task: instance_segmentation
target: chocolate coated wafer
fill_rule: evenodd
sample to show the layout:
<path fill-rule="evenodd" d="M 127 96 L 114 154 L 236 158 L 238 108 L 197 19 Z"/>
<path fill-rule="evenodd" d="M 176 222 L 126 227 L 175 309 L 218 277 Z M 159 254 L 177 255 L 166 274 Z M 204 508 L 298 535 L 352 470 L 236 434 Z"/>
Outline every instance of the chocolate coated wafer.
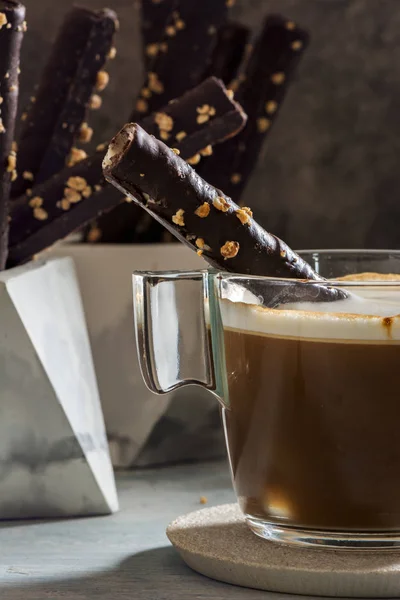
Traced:
<path fill-rule="evenodd" d="M 248 116 L 248 122 L 244 130 L 232 141 L 217 149 L 213 156 L 203 161 L 198 170 L 202 177 L 221 188 L 238 203 L 256 164 L 261 147 L 271 130 L 287 92 L 288 88 L 309 40 L 309 34 L 289 20 L 275 15 L 266 18 L 264 25 L 250 55 L 246 60 L 246 67 L 235 83 L 238 87 L 237 96 Z"/>
<path fill-rule="evenodd" d="M 165 36 L 159 45 L 159 51 L 147 74 L 145 82 L 130 119 L 132 121 L 140 121 L 144 115 L 157 111 L 172 99 L 180 96 L 196 85 L 202 80 L 209 65 L 216 42 L 218 29 L 225 23 L 228 11 L 226 0 L 203 0 L 199 2 L 189 0 L 180 0 L 165 29 Z"/>
<path fill-rule="evenodd" d="M 246 117 L 241 108 L 230 96 L 221 81 L 211 77 L 195 88 L 182 96 L 179 100 L 168 104 L 165 109 L 146 118 L 141 124 L 146 131 L 165 141 L 171 147 L 179 147 L 181 156 L 194 162 L 200 160 L 201 153 L 210 155 L 213 146 L 237 134 L 243 127 L 246 121 Z M 111 213 L 104 215 L 97 220 L 96 231 L 101 232 L 96 241 L 111 243 L 132 243 L 140 239 L 145 239 L 149 242 L 156 242 L 163 232 L 151 222 L 151 231 L 146 239 L 144 231 L 138 236 L 135 225 L 137 221 L 137 207 L 133 204 L 120 204 L 113 209 Z M 85 233 L 85 240 L 93 239 L 91 229 Z"/>
<path fill-rule="evenodd" d="M 13 187 L 13 195 L 18 196 L 35 183 L 41 183 L 63 168 L 74 142 L 78 137 L 86 116 L 94 91 L 103 89 L 109 77 L 102 69 L 112 47 L 114 36 L 118 23 L 116 13 L 107 9 L 94 11 L 84 8 L 74 8 L 67 15 L 61 28 L 42 76 L 36 95 L 32 100 L 29 110 L 24 116 L 23 125 L 19 142 L 19 176 Z M 83 133 L 90 131 L 87 125 Z M 94 97 L 100 103 L 99 96 Z"/>
<path fill-rule="evenodd" d="M 217 42 L 212 57 L 210 66 L 207 73 L 221 79 L 226 85 L 230 84 L 236 75 L 243 58 L 250 36 L 250 30 L 241 23 L 230 22 L 220 28 L 217 34 Z"/>
<path fill-rule="evenodd" d="M 176 9 L 178 4 L 178 0 L 141 0 L 140 6 L 141 20 L 141 29 L 143 52 L 143 57 L 146 70 L 149 70 L 150 65 L 154 60 L 160 50 L 160 44 L 165 36 L 165 30 L 174 9 Z"/>
<path fill-rule="evenodd" d="M 281 240 L 266 231 L 253 219 L 251 210 L 247 208 L 240 209 L 231 199 L 205 181 L 183 160 L 162 142 L 147 134 L 139 125 L 129 124 L 112 141 L 103 163 L 103 168 L 106 179 L 145 208 L 177 237 L 184 243 L 200 253 L 213 266 L 223 270 L 244 274 L 322 280 L 313 269 Z"/>
<path fill-rule="evenodd" d="M 25 15 L 25 6 L 11 0 L 0 0 L 0 269 L 4 269 L 7 255 L 8 243 L 8 229 L 9 201 L 11 182 L 16 175 L 16 154 L 12 150 L 12 143 L 14 139 L 15 122 L 17 111 L 20 50 L 24 31 L 26 30 Z"/>
<path fill-rule="evenodd" d="M 35 187 L 30 196 L 24 196 L 17 200 L 13 206 L 10 236 L 10 265 L 19 264 L 98 216 L 119 204 L 123 198 L 112 186 L 105 186 L 102 170 L 102 164 L 105 148 L 101 148 L 97 153 L 72 167 L 65 169 L 46 182 Z M 245 122 L 245 116 L 238 105 L 231 100 L 221 82 L 212 78 L 200 85 L 198 91 L 193 90 L 176 101 L 167 105 L 162 114 L 172 120 L 173 124 L 171 131 L 180 131 L 179 127 L 185 126 L 186 136 L 171 136 L 171 145 L 181 152 L 182 158 L 189 158 L 192 152 L 196 153 L 204 148 L 204 142 L 216 143 L 239 131 Z M 215 116 L 202 123 L 197 123 L 197 113 L 198 100 L 212 99 L 215 110 Z M 143 126 L 151 133 L 158 135 L 160 119 L 155 114 L 143 120 Z M 227 115 L 227 123 L 223 123 L 223 115 Z M 212 140 L 208 130 L 213 130 Z"/>

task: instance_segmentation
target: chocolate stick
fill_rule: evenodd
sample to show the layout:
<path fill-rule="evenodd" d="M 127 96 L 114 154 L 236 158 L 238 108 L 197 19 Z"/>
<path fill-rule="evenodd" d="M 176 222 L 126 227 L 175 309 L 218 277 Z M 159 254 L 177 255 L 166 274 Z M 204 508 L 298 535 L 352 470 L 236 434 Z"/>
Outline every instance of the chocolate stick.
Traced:
<path fill-rule="evenodd" d="M 141 18 L 141 29 L 143 52 L 143 57 L 146 70 L 149 70 L 150 65 L 160 50 L 160 44 L 165 36 L 165 29 L 172 14 L 172 11 L 178 6 L 178 0 L 141 0 L 140 8 Z"/>
<path fill-rule="evenodd" d="M 228 197 L 202 179 L 190 166 L 163 143 L 148 135 L 139 125 L 129 124 L 113 139 L 103 163 L 104 174 L 107 180 L 142 206 L 181 241 L 203 256 L 211 265 L 222 270 L 251 275 L 321 280 L 319 275 L 281 240 L 266 231 L 256 223 L 249 208 L 240 208 Z M 321 287 L 320 297 L 339 298 L 340 290 Z"/>
<path fill-rule="evenodd" d="M 230 84 L 236 75 L 243 58 L 248 42 L 250 35 L 250 30 L 246 27 L 238 23 L 230 22 L 221 27 L 217 34 L 217 42 L 215 47 L 207 74 L 220 78 L 226 85 Z"/>
<path fill-rule="evenodd" d="M 96 218 L 100 214 L 118 205 L 124 198 L 111 186 L 105 186 L 101 165 L 104 155 L 104 147 L 92 156 L 70 168 L 65 169 L 46 182 L 35 187 L 31 196 L 23 196 L 14 204 L 11 223 L 9 264 L 14 265 L 23 262 L 73 231 Z M 167 121 L 171 145 L 180 151 L 184 159 L 210 145 L 221 141 L 236 133 L 245 124 L 245 116 L 240 107 L 231 99 L 222 83 L 211 78 L 176 101 L 167 105 L 164 111 L 143 120 L 143 125 L 149 133 L 160 134 Z M 199 122 L 197 108 L 206 98 L 215 108 L 215 115 L 207 120 Z M 186 136 L 177 134 L 185 132 Z"/>
<path fill-rule="evenodd" d="M 247 126 L 234 140 L 217 149 L 213 156 L 203 161 L 198 170 L 203 177 L 217 187 L 221 188 L 238 203 L 256 164 L 260 150 L 276 119 L 287 92 L 290 83 L 309 40 L 308 34 L 294 23 L 279 16 L 269 16 L 265 21 L 262 31 L 246 63 L 246 68 L 232 87 L 238 86 L 237 96 L 248 116 Z"/>
<path fill-rule="evenodd" d="M 172 99 L 180 96 L 199 83 L 203 78 L 211 59 L 212 53 L 215 47 L 217 30 L 225 23 L 228 11 L 226 0 L 202 0 L 201 2 L 180 0 L 165 29 L 165 36 L 159 45 L 159 51 L 148 73 L 135 108 L 130 118 L 131 121 L 139 121 L 146 115 L 159 110 Z"/>
<path fill-rule="evenodd" d="M 12 148 L 17 110 L 20 51 L 23 35 L 26 29 L 25 14 L 25 7 L 21 4 L 12 0 L 0 0 L 0 166 L 0 270 L 5 269 L 8 247 L 8 235 L 9 225 L 8 221 L 11 180 L 16 176 L 16 155 Z"/>
<path fill-rule="evenodd" d="M 84 8 L 74 8 L 69 12 L 64 21 L 54 45 L 48 62 L 44 70 L 36 95 L 32 100 L 28 113 L 23 115 L 23 127 L 19 142 L 18 166 L 19 176 L 13 187 L 13 197 L 18 196 L 35 184 L 43 182 L 63 168 L 75 140 L 88 141 L 91 136 L 91 129 L 84 123 L 89 107 L 98 108 L 101 103 L 101 96 L 92 92 L 103 90 L 107 83 L 108 75 L 102 69 L 107 58 L 112 52 L 114 35 L 118 26 L 117 15 L 109 9 L 94 11 Z M 84 156 L 83 151 L 74 154 Z"/>
<path fill-rule="evenodd" d="M 235 135 L 243 128 L 246 118 L 240 106 L 232 100 L 221 82 L 215 78 L 211 77 L 195 88 L 184 94 L 179 101 L 168 104 L 165 110 L 157 113 L 141 122 L 142 128 L 167 142 L 169 146 L 174 147 L 179 143 L 181 155 L 194 164 L 200 160 L 201 155 L 198 150 L 204 155 L 210 154 L 213 146 Z M 97 234 L 94 240 L 109 243 L 133 243 L 140 239 L 146 239 L 144 231 L 137 233 L 134 224 L 138 218 L 136 205 L 123 203 L 118 206 L 109 214 L 104 215 L 97 220 L 95 227 Z M 160 235 L 160 228 L 155 226 L 151 220 L 151 228 L 147 242 L 154 242 L 159 241 Z M 90 227 L 84 238 L 88 241 L 93 240 L 93 231 Z M 206 112 L 197 112 L 204 109 L 208 107 Z"/>

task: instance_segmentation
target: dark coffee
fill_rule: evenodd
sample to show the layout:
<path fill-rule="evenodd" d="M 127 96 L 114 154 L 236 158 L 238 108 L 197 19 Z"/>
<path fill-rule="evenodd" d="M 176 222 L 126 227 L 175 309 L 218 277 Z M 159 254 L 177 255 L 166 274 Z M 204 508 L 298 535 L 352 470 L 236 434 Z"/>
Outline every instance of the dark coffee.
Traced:
<path fill-rule="evenodd" d="M 400 341 L 392 339 L 391 331 L 392 319 L 382 319 L 382 339 L 373 341 L 329 339 L 298 339 L 225 328 L 224 334 L 230 408 L 224 415 L 231 464 L 236 491 L 244 514 L 275 524 L 324 530 L 354 530 L 359 531 L 400 530 L 400 392 L 396 375 L 400 372 Z M 361 331 L 355 324 L 354 333 Z"/>

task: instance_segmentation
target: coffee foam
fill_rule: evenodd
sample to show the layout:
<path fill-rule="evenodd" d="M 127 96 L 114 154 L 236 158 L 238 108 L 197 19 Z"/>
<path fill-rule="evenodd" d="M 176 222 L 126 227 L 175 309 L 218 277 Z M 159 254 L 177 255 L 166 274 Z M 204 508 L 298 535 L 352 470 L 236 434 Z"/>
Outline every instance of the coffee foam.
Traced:
<path fill-rule="evenodd" d="M 344 281 L 362 281 L 366 283 L 361 287 L 348 287 L 349 297 L 343 300 L 316 303 L 302 302 L 282 305 L 276 309 L 270 309 L 260 305 L 259 300 L 249 293 L 241 294 L 237 289 L 232 297 L 221 302 L 221 310 L 224 327 L 264 335 L 322 340 L 338 340 L 360 342 L 400 342 L 400 285 L 400 276 L 380 276 L 376 274 L 360 274 L 356 276 L 347 276 Z M 376 285 L 377 280 L 384 282 L 382 286 Z M 367 281 L 375 283 L 369 287 Z M 390 285 L 390 281 L 396 281 L 395 285 Z"/>

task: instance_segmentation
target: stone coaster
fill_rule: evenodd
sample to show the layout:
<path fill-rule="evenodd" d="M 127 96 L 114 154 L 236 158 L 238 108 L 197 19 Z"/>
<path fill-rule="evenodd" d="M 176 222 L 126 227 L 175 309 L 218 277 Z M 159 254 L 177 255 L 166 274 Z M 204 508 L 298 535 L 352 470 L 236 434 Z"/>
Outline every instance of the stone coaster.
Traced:
<path fill-rule="evenodd" d="M 245 587 L 295 594 L 337 597 L 384 598 L 400 596 L 400 551 L 367 551 L 297 548 L 257 538 L 248 528 L 241 512 L 235 503 L 200 510 L 178 518 L 167 529 L 168 537 L 187 565 L 196 571 L 213 579 Z"/>

